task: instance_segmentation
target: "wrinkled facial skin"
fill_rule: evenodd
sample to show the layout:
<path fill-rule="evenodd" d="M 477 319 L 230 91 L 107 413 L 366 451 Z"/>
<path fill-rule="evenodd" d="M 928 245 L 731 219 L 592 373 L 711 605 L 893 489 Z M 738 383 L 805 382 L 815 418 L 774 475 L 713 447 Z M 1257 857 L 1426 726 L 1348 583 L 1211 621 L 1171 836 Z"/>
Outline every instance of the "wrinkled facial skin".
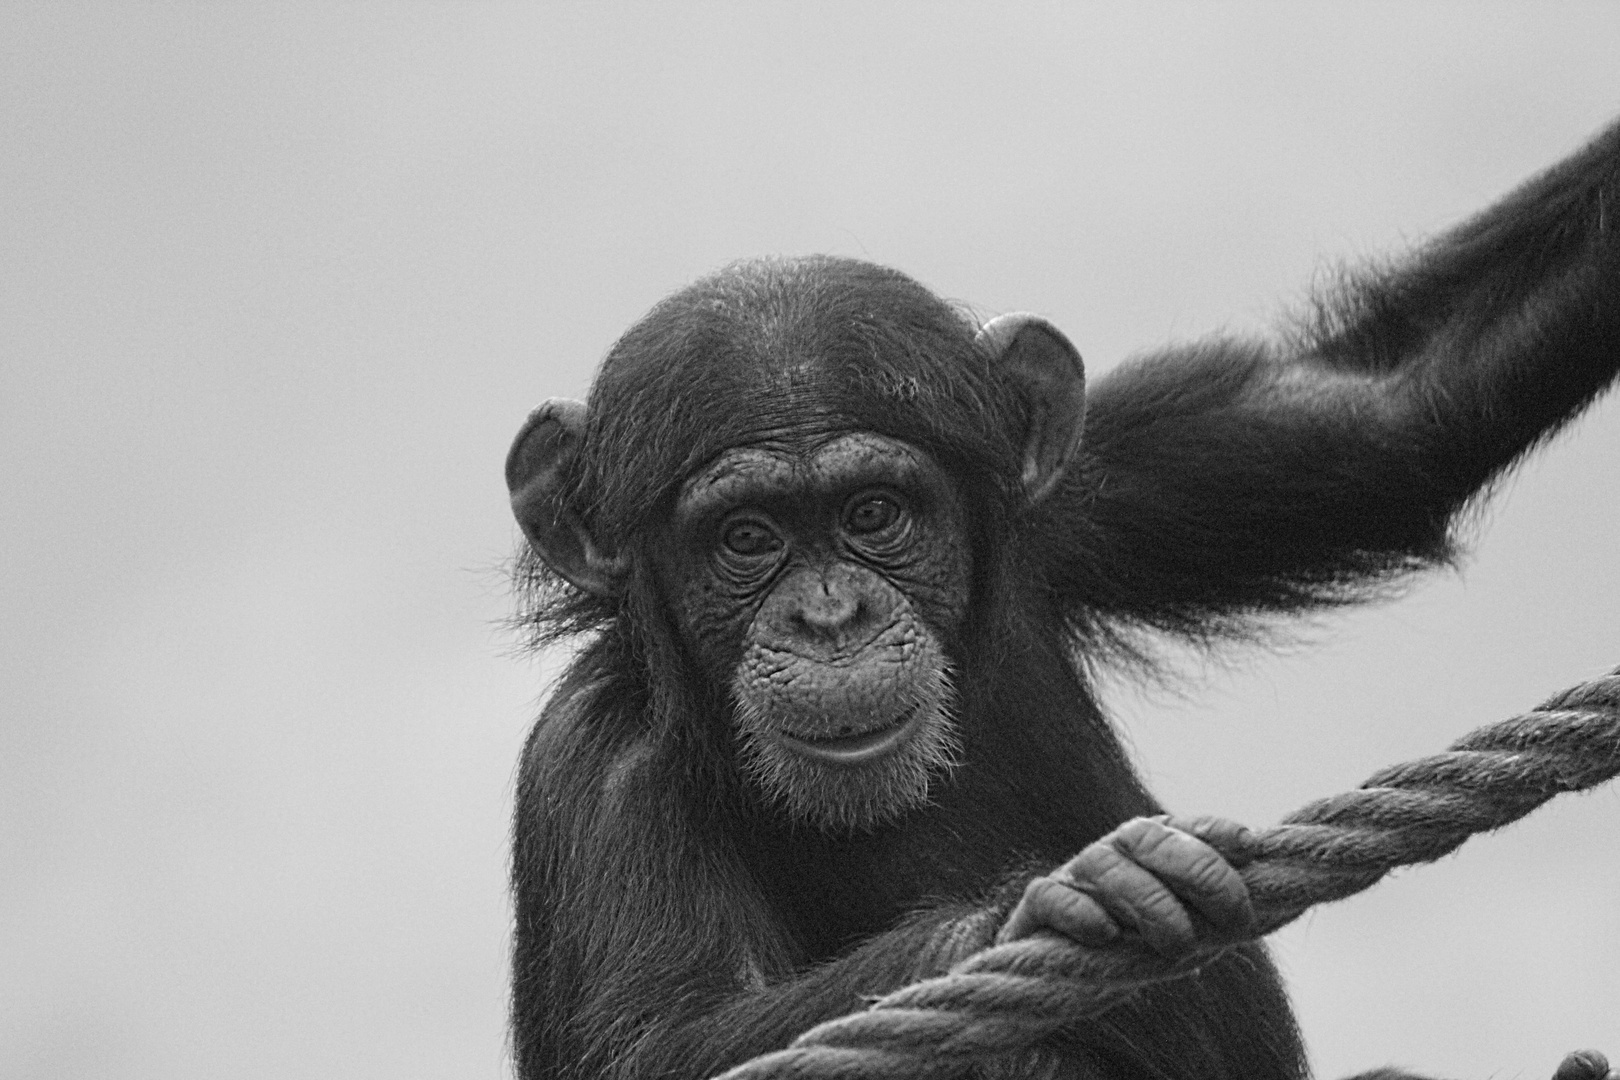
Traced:
<path fill-rule="evenodd" d="M 687 644 L 732 700 L 742 769 L 758 794 L 796 820 L 839 831 L 873 828 L 927 802 L 930 782 L 953 768 L 956 754 L 948 660 L 943 643 L 960 628 L 969 590 L 969 556 L 961 509 L 951 482 L 925 454 L 896 440 L 859 431 L 819 441 L 765 444 L 729 450 L 686 483 L 675 506 L 673 543 L 665 548 L 661 571 Z"/>

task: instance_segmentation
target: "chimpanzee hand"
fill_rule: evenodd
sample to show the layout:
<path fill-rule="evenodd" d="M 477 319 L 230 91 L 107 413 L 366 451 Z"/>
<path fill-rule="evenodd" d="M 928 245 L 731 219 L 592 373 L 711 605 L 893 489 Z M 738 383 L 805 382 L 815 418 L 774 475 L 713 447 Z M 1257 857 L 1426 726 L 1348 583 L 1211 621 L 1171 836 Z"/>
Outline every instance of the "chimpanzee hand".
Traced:
<path fill-rule="evenodd" d="M 1214 817 L 1184 818 L 1163 815 L 1129 820 L 1051 873 L 1033 879 L 999 933 L 998 944 L 1050 930 L 1087 946 L 1103 946 L 1125 934 L 1135 934 L 1148 946 L 1166 956 L 1180 955 L 1200 945 L 1243 939 L 1252 928 L 1255 918 L 1245 884 L 1235 868 L 1249 861 L 1239 856 L 1235 863 L 1215 849 L 1242 853 L 1250 839 L 1249 830 L 1234 822 Z"/>

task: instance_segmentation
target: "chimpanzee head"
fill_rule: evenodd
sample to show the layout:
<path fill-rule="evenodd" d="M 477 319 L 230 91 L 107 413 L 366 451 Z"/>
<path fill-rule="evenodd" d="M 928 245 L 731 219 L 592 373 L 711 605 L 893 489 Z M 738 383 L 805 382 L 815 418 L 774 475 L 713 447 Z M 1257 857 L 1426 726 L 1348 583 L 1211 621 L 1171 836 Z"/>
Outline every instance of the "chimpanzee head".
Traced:
<path fill-rule="evenodd" d="M 1085 405 L 1081 358 L 1059 332 L 1033 315 L 1005 315 L 981 328 L 903 274 L 857 261 L 819 257 L 736 264 L 664 300 L 614 344 L 585 403 L 553 399 L 533 411 L 506 463 L 514 510 L 535 553 L 605 620 L 661 617 L 671 626 L 695 675 L 729 705 L 737 762 L 755 795 L 799 821 L 839 829 L 873 827 L 927 801 L 930 783 L 952 768 L 957 750 L 952 713 L 953 657 L 970 621 L 976 582 L 1010 519 L 1051 490 L 1077 451 Z"/>

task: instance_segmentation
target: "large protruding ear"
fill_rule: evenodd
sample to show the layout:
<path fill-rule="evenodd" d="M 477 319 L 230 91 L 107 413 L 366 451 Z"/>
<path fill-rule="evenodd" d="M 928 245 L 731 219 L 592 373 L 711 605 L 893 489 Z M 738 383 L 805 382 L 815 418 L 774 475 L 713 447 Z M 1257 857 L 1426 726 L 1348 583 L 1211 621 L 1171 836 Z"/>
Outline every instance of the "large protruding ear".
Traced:
<path fill-rule="evenodd" d="M 1029 416 L 1022 481 L 1032 504 L 1050 495 L 1077 454 L 1081 440 L 1085 410 L 1085 378 L 1082 358 L 1068 339 L 1045 319 L 1029 313 L 1010 313 L 992 319 L 981 328 L 976 343 L 998 361 L 1001 371 L 1016 384 L 1026 403 Z"/>
<path fill-rule="evenodd" d="M 613 597 L 621 591 L 628 567 L 622 556 L 610 554 L 597 544 L 566 499 L 563 483 L 583 441 L 586 407 L 582 402 L 554 397 L 533 410 L 514 441 L 504 467 L 513 511 L 524 533 L 544 562 L 570 583 L 592 595 Z"/>

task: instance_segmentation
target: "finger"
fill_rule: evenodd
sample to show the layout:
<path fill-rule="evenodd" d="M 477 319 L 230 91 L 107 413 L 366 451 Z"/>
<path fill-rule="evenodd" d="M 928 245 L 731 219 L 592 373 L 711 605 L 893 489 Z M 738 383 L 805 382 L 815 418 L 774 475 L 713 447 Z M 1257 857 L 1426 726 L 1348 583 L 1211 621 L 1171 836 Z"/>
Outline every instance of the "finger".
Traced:
<path fill-rule="evenodd" d="M 1120 928 L 1094 898 L 1050 877 L 1032 879 L 1010 917 L 997 936 L 997 944 L 1017 940 L 1043 930 L 1055 931 L 1083 945 L 1094 946 L 1106 945 L 1120 935 Z"/>
<path fill-rule="evenodd" d="M 1607 1080 L 1611 1075 L 1608 1062 L 1604 1054 L 1594 1050 L 1583 1050 L 1570 1053 L 1563 1059 L 1556 1071 L 1553 1080 Z"/>
<path fill-rule="evenodd" d="M 1154 818 L 1175 829 L 1193 836 L 1211 846 L 1235 867 L 1241 868 L 1253 861 L 1256 855 L 1257 839 L 1252 831 L 1240 823 L 1214 815 L 1186 816 L 1165 814 Z"/>
<path fill-rule="evenodd" d="M 1184 904 L 1157 875 L 1114 845 L 1115 835 L 1111 835 L 1090 845 L 1051 876 L 1094 898 L 1117 923 L 1135 930 L 1152 949 L 1166 955 L 1175 955 L 1187 951 L 1197 943 L 1198 932 Z M 1166 828 L 1150 822 L 1155 828 Z"/>
<path fill-rule="evenodd" d="M 1162 821 L 1143 818 L 1126 822 L 1106 838 L 1114 847 L 1159 878 L 1177 896 L 1211 924 L 1219 935 L 1244 935 L 1255 925 L 1255 916 L 1245 883 L 1234 867 L 1211 845 Z M 1207 819 L 1215 824 L 1206 827 L 1226 837 L 1242 827 L 1216 819 Z"/>

